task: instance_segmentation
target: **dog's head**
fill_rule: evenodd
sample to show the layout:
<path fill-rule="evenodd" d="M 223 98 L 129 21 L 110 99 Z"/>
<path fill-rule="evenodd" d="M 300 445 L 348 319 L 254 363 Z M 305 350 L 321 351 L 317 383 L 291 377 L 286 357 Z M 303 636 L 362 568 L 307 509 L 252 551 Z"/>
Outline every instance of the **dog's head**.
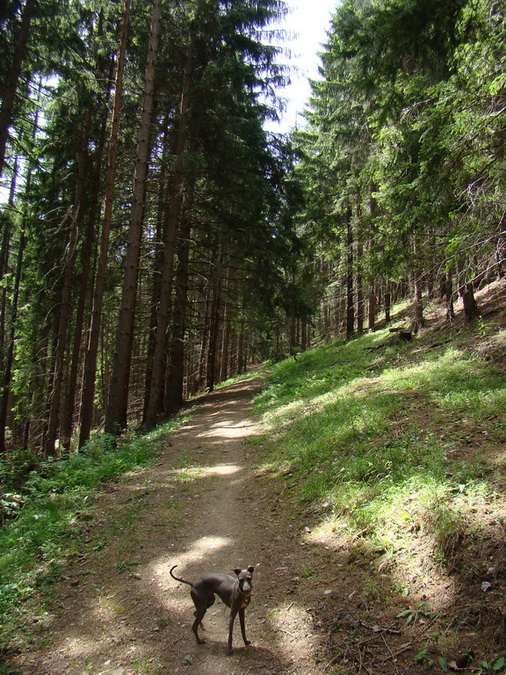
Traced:
<path fill-rule="evenodd" d="M 252 576 L 255 568 L 252 566 L 250 566 L 245 569 L 236 568 L 232 571 L 234 571 L 238 578 L 239 587 L 242 593 L 246 595 L 250 594 L 252 590 Z"/>

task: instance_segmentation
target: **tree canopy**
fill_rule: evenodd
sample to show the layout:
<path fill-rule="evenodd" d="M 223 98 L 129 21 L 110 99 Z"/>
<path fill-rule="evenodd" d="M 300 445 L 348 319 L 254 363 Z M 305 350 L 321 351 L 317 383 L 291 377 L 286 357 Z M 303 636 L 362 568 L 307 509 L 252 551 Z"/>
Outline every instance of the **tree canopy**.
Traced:
<path fill-rule="evenodd" d="M 344 0 L 336 5 L 321 58 L 321 79 L 313 83 L 305 127 L 285 137 L 266 132 L 264 123 L 278 114 L 269 102 L 288 76 L 266 36 L 286 7 L 280 0 L 91 1 L 18 0 L 6 3 L 0 16 L 2 103 L 0 111 L 0 166 L 4 204 L 0 215 L 1 371 L 0 452 L 28 449 L 51 456 L 83 445 L 96 429 L 116 434 L 128 427 L 152 428 L 161 417 L 172 414 L 187 398 L 264 359 L 281 357 L 325 340 L 375 329 L 382 310 L 387 322 L 395 299 L 412 299 L 413 331 L 423 328 L 426 302 L 444 297 L 449 321 L 454 319 L 453 302 L 460 296 L 469 322 L 480 313 L 474 294 L 479 285 L 505 275 L 506 22 L 502 5 L 492 0 Z"/>

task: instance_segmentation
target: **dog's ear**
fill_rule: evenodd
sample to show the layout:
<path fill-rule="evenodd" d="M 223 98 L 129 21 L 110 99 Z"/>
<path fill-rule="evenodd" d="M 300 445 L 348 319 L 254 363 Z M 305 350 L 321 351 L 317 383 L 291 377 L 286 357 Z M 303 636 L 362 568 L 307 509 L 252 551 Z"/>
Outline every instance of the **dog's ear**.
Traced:
<path fill-rule="evenodd" d="M 239 575 L 242 570 L 239 568 L 234 568 L 234 570 L 233 570 L 237 576 L 238 575 Z"/>
<path fill-rule="evenodd" d="M 247 568 L 249 573 L 251 574 L 255 571 L 255 567 L 251 566 L 250 566 Z"/>

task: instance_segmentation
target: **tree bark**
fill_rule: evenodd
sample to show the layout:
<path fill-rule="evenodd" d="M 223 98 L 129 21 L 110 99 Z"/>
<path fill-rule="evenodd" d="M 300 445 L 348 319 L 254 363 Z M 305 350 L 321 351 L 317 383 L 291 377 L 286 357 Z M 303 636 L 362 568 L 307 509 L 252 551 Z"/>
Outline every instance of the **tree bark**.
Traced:
<path fill-rule="evenodd" d="M 210 297 L 211 292 L 208 286 L 205 292 L 205 298 L 203 302 L 203 309 L 202 313 L 203 321 L 202 338 L 200 358 L 200 365 L 199 388 L 202 391 L 207 387 L 207 366 L 209 354 L 209 342 L 211 331 L 211 312 L 212 302 Z"/>
<path fill-rule="evenodd" d="M 162 399 L 167 341 L 167 332 L 169 324 L 172 293 L 172 283 L 177 232 L 184 199 L 184 178 L 185 170 L 184 151 L 187 145 L 188 123 L 190 108 L 190 89 L 193 64 L 192 46 L 188 51 L 184 70 L 179 119 L 174 152 L 176 157 L 173 173 L 173 179 L 169 197 L 169 212 L 167 225 L 157 323 L 155 331 L 150 387 L 143 422 L 143 428 L 150 429 L 155 426 Z M 190 229 L 183 235 L 184 239 L 189 239 Z M 190 223 L 190 210 L 185 218 Z M 180 257 L 179 266 L 182 261 Z"/>
<path fill-rule="evenodd" d="M 79 226 L 79 203 L 77 203 L 75 212 L 71 216 L 71 222 L 67 252 L 67 258 L 64 264 L 63 273 L 63 285 L 55 353 L 53 372 L 50 394 L 50 406 L 48 424 L 44 446 L 46 456 L 54 456 L 56 452 L 55 444 L 57 439 L 60 417 L 64 362 L 67 343 L 68 326 L 71 314 L 72 283 L 74 274 Z"/>
<path fill-rule="evenodd" d="M 391 284 L 388 278 L 385 282 L 384 302 L 385 320 L 387 326 L 391 321 Z"/>
<path fill-rule="evenodd" d="M 362 243 L 359 241 L 357 245 L 357 258 L 358 268 L 356 280 L 357 292 L 357 333 L 362 335 L 364 328 L 364 303 L 363 280 L 362 274 L 360 270 L 360 267 L 362 263 L 363 251 Z"/>
<path fill-rule="evenodd" d="M 217 347 L 219 324 L 219 319 L 221 307 L 221 290 L 222 278 L 220 277 L 217 281 L 214 291 L 211 312 L 209 347 L 207 366 L 207 378 L 206 385 L 209 391 L 213 391 L 216 383 L 216 371 Z"/>
<path fill-rule="evenodd" d="M 183 216 L 178 252 L 178 266 L 176 278 L 176 291 L 174 303 L 173 332 L 171 343 L 169 373 L 166 396 L 166 412 L 170 414 L 176 411 L 183 404 L 183 394 L 185 351 L 185 342 L 187 303 L 189 276 L 189 258 L 190 248 L 191 218 L 193 202 L 193 185 L 189 194 Z"/>
<path fill-rule="evenodd" d="M 60 429 L 60 440 L 63 448 L 69 449 L 70 444 L 70 433 L 63 441 L 61 432 L 63 423 L 63 410 L 70 407 L 68 401 L 63 400 L 62 393 L 64 389 L 63 376 L 65 354 L 68 342 L 68 328 L 72 310 L 71 304 L 75 265 L 77 254 L 78 239 L 83 219 L 85 182 L 89 167 L 88 148 L 89 144 L 92 115 L 92 110 L 89 106 L 86 116 L 82 136 L 82 141 L 78 159 L 78 172 L 76 182 L 76 192 L 71 217 L 71 225 L 67 250 L 67 258 L 64 265 L 63 278 L 62 300 L 60 310 L 57 344 L 54 365 L 53 384 L 51 388 L 51 403 L 47 434 L 45 442 L 45 451 L 47 456 L 55 455 L 55 445 Z M 66 388 L 66 394 L 74 400 L 75 389 Z"/>
<path fill-rule="evenodd" d="M 468 323 L 470 323 L 476 319 L 480 314 L 479 310 L 474 294 L 474 290 L 472 282 L 467 282 L 461 287 L 460 292 L 462 298 L 465 320 Z"/>
<path fill-rule="evenodd" d="M 3 225 L 2 246 L 0 256 L 0 282 L 9 271 L 9 262 L 13 222 L 11 217 L 10 210 L 14 206 L 14 201 L 17 177 L 18 164 L 16 155 L 14 170 L 12 176 L 8 201 L 9 209 L 6 209 L 3 215 Z M 7 317 L 6 318 L 7 307 L 8 289 L 6 284 L 2 284 L 0 307 L 0 349 L 3 352 L 5 345 L 5 338 L 7 329 L 6 325 Z M 4 359 L 0 358 L 0 368 L 4 367 Z"/>
<path fill-rule="evenodd" d="M 0 455 L 4 453 L 6 449 L 5 441 L 7 420 L 7 414 L 11 383 L 11 376 L 14 353 L 14 347 L 16 332 L 20 285 L 24 251 L 26 243 L 26 236 L 23 229 L 21 236 L 18 252 L 15 277 L 12 306 L 11 329 L 7 349 L 5 369 L 3 378 L 2 395 L 0 402 Z M 29 189 L 29 181 L 26 188 Z"/>
<path fill-rule="evenodd" d="M 150 150 L 150 134 L 154 105 L 155 78 L 161 22 L 162 6 L 161 0 L 154 0 L 153 5 L 140 126 L 137 147 L 137 154 L 134 178 L 133 199 L 124 272 L 121 303 L 116 341 L 105 426 L 106 433 L 119 434 L 127 425 L 128 393 L 130 375 L 140 254 L 142 240 L 147 178 Z"/>
<path fill-rule="evenodd" d="M 506 257 L 506 209 L 502 215 L 499 224 L 499 233 L 497 238 L 495 258 L 496 258 L 497 272 L 497 279 L 499 280 L 504 278 L 506 273 L 505 269 Z"/>
<path fill-rule="evenodd" d="M 445 276 L 443 288 L 444 292 L 446 307 L 446 321 L 449 323 L 453 323 L 455 316 L 453 297 L 453 276 L 450 270 Z"/>
<path fill-rule="evenodd" d="M 123 92 L 123 84 L 126 50 L 130 16 L 130 0 L 124 0 L 118 59 L 115 81 L 115 91 L 111 119 L 111 126 L 108 150 L 109 157 L 107 169 L 104 203 L 103 221 L 92 308 L 87 350 L 85 360 L 83 388 L 81 402 L 79 448 L 89 439 L 92 426 L 97 362 L 102 315 L 103 300 L 107 270 L 107 263 L 114 196 L 118 148 L 118 134 Z"/>
<path fill-rule="evenodd" d="M 74 413 L 76 402 L 77 381 L 85 320 L 85 314 L 92 270 L 90 262 L 92 258 L 100 192 L 101 172 L 106 139 L 106 122 L 102 126 L 95 167 L 93 169 L 94 177 L 91 200 L 88 206 L 87 222 L 84 236 L 84 240 L 80 256 L 82 261 L 82 271 L 79 282 L 79 293 L 75 321 L 75 327 L 72 345 L 72 352 L 66 391 L 64 398 L 60 431 L 61 443 L 66 450 L 70 449 L 72 435 L 73 431 Z"/>
<path fill-rule="evenodd" d="M 417 263 L 418 259 L 418 243 L 416 239 L 416 235 L 414 235 L 412 248 L 415 265 L 413 270 L 411 279 L 412 281 L 413 305 L 413 319 L 412 332 L 416 334 L 425 324 L 425 320 L 423 314 L 422 287 L 421 282 L 421 275 L 419 267 Z"/>
<path fill-rule="evenodd" d="M 348 340 L 353 337 L 355 329 L 354 286 L 354 267 L 353 236 L 351 210 L 349 208 L 347 215 L 347 240 L 347 261 L 346 294 L 346 337 Z"/>

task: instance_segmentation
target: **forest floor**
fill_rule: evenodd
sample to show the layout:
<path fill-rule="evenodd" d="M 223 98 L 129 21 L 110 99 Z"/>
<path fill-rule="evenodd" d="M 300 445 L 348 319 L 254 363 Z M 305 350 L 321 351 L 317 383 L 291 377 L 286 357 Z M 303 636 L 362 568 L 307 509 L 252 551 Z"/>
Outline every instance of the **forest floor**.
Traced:
<path fill-rule="evenodd" d="M 296 499 L 292 476 L 281 477 L 262 467 L 261 444 L 254 441 L 266 431 L 251 412 L 250 403 L 264 383 L 261 375 L 222 388 L 198 400 L 187 423 L 161 441 L 158 463 L 107 485 L 95 502 L 87 524 L 86 551 L 71 564 L 58 588 L 51 612 L 33 619 L 32 646 L 12 660 L 13 672 L 25 675 L 175 675 L 316 675 L 357 673 L 384 675 L 453 671 L 488 673 L 500 670 L 505 643 L 506 513 L 503 499 L 477 513 L 488 533 L 466 550 L 468 539 L 449 542 L 460 558 L 455 569 L 443 574 L 423 545 L 412 551 L 411 579 L 398 580 L 393 589 L 393 577 L 371 562 L 368 550 L 361 556 L 355 541 L 318 527 L 319 513 Z M 246 611 L 246 630 L 252 645 L 243 645 L 238 620 L 235 626 L 233 655 L 226 656 L 228 609 L 218 600 L 205 617 L 205 644 L 197 645 L 191 630 L 194 610 L 188 587 L 170 578 L 169 567 L 178 564 L 177 574 L 192 581 L 204 573 L 254 565 L 252 602 Z M 492 297 L 487 309 L 498 325 L 500 339 L 477 340 L 475 348 L 504 369 L 505 337 L 502 286 Z M 461 445 L 463 461 L 474 452 L 497 466 L 504 453 L 504 442 L 492 444 L 473 427 Z M 469 644 L 485 644 L 493 657 L 488 664 L 467 670 Z M 415 350 L 432 347 L 447 338 L 437 321 L 431 334 Z M 427 411 L 408 400 L 406 414 L 426 417 Z M 410 585 L 417 588 L 417 602 L 406 600 L 401 589 Z M 503 467 L 499 473 L 499 488 L 506 486 Z"/>
<path fill-rule="evenodd" d="M 316 551 L 304 542 L 305 520 L 292 513 L 279 491 L 279 483 L 256 470 L 256 462 L 243 441 L 261 430 L 247 412 L 253 396 L 261 387 L 262 377 L 239 382 L 202 398 L 190 422 L 171 434 L 156 465 L 134 473 L 109 486 L 97 500 L 89 534 L 89 552 L 70 567 L 52 614 L 37 618 L 34 649 L 15 658 L 19 672 L 41 675 L 84 674 L 124 675 L 150 673 L 178 673 L 219 675 L 247 673 L 289 673 L 306 675 L 324 672 L 315 662 L 322 634 L 314 624 L 314 610 L 326 599 L 325 589 L 337 589 L 331 552 L 324 547 Z M 246 630 L 252 645 L 243 646 L 238 619 L 234 628 L 234 654 L 226 656 L 228 609 L 218 600 L 204 620 L 206 645 L 197 645 L 192 632 L 193 608 L 188 586 L 175 582 L 169 575 L 170 566 L 179 564 L 176 574 L 190 580 L 211 571 L 231 572 L 233 568 L 255 565 L 252 602 L 246 613 Z M 319 575 L 303 580 L 301 570 L 318 567 Z"/>

